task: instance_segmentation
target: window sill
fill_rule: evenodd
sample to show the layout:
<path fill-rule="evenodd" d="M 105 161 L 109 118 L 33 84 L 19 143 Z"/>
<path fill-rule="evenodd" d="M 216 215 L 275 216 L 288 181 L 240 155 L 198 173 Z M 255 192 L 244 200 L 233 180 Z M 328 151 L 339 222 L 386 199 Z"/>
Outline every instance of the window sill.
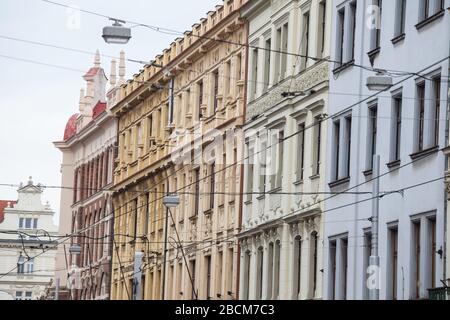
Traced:
<path fill-rule="evenodd" d="M 385 165 L 390 169 L 392 169 L 397 167 L 400 166 L 401 162 L 401 160 L 399 159 L 397 160 L 395 160 L 388 163 Z"/>
<path fill-rule="evenodd" d="M 317 175 L 310 176 L 309 179 L 312 180 L 316 180 L 320 178 L 320 174 L 315 174 Z"/>
<path fill-rule="evenodd" d="M 345 177 L 347 178 L 340 179 L 336 181 L 329 183 L 329 187 L 331 188 L 335 188 L 336 187 L 347 183 L 350 182 L 350 177 Z"/>
<path fill-rule="evenodd" d="M 277 187 L 273 189 L 269 191 L 268 190 L 268 194 L 275 194 L 281 191 L 282 189 L 282 187 Z"/>
<path fill-rule="evenodd" d="M 435 146 L 421 151 L 416 152 L 410 155 L 410 157 L 413 161 L 414 160 L 427 156 L 431 154 L 436 153 L 439 151 L 439 146 Z"/>
<path fill-rule="evenodd" d="M 193 215 L 189 217 L 189 219 L 191 222 L 195 222 L 197 220 L 198 216 L 197 215 Z"/>
<path fill-rule="evenodd" d="M 204 210 L 204 215 L 211 215 L 213 213 L 213 209 L 211 208 L 209 209 L 205 211 Z"/>
<path fill-rule="evenodd" d="M 392 44 L 397 44 L 401 42 L 405 39 L 406 35 L 407 34 L 403 33 L 401 34 L 396 36 L 392 39 L 391 40 Z"/>
<path fill-rule="evenodd" d="M 368 52 L 367 55 L 368 55 L 370 60 L 373 62 L 374 60 L 379 54 L 381 50 L 381 48 L 379 47 L 376 48 Z"/>
<path fill-rule="evenodd" d="M 293 183 L 296 187 L 297 186 L 302 185 L 304 183 L 303 179 L 300 179 L 296 181 Z"/>
<path fill-rule="evenodd" d="M 417 24 L 415 26 L 417 30 L 419 30 L 436 20 L 444 16 L 445 12 L 445 10 L 443 9 L 438 12 L 427 18 L 421 21 Z"/>
<path fill-rule="evenodd" d="M 259 196 L 258 195 L 257 200 L 260 200 L 258 201 L 265 199 L 265 194 Z"/>
<path fill-rule="evenodd" d="M 363 175 L 366 177 L 371 176 L 373 173 L 373 169 L 369 169 L 364 171 L 363 170 Z"/>
<path fill-rule="evenodd" d="M 354 64 L 354 59 L 352 60 L 342 64 L 338 67 L 337 67 L 332 71 L 334 75 L 335 74 L 339 73 L 347 69 L 348 68 L 352 67 Z"/>
<path fill-rule="evenodd" d="M 252 204 L 252 200 L 248 200 L 244 202 L 245 206 L 246 204 L 247 206 Z"/>

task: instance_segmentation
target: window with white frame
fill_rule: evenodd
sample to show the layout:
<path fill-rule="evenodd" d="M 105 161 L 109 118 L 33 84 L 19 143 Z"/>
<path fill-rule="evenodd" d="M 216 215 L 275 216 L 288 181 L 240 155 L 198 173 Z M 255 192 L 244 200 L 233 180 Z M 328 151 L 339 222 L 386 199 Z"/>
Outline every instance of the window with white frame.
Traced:
<path fill-rule="evenodd" d="M 380 48 L 381 44 L 381 32 L 382 16 L 382 12 L 383 4 L 382 0 L 373 0 L 372 8 L 372 12 L 373 18 L 371 26 L 371 43 L 370 48 L 371 52 Z"/>
<path fill-rule="evenodd" d="M 254 149 L 253 142 L 249 141 L 246 143 L 247 157 L 248 164 L 247 162 L 246 189 L 246 201 L 249 202 L 252 200 L 253 190 L 254 168 Z"/>
<path fill-rule="evenodd" d="M 398 92 L 393 95 L 392 100 L 392 106 L 391 129 L 391 140 L 390 157 L 390 161 L 392 162 L 400 160 L 401 154 L 401 145 L 402 123 L 402 108 L 403 100 L 401 92 Z"/>
<path fill-rule="evenodd" d="M 317 52 L 319 57 L 324 57 L 326 38 L 326 21 L 327 9 L 327 0 L 324 0 L 319 3 L 318 26 L 317 50 Z"/>
<path fill-rule="evenodd" d="M 252 77 L 251 75 L 250 89 L 249 94 L 250 92 L 250 98 L 251 100 L 256 98 L 257 97 L 258 79 L 258 73 L 259 53 L 257 48 L 253 48 L 251 52 L 251 71 Z"/>
<path fill-rule="evenodd" d="M 293 299 L 298 301 L 301 297 L 301 288 L 302 284 L 301 280 L 302 272 L 302 240 L 301 236 L 296 236 L 294 240 L 294 244 L 293 249 L 294 250 L 293 255 L 294 259 L 293 260 L 293 285 L 294 283 L 293 290 Z"/>
<path fill-rule="evenodd" d="M 444 0 L 420 0 L 419 7 L 419 22 L 423 21 L 444 10 Z"/>
<path fill-rule="evenodd" d="M 397 286 L 398 274 L 398 229 L 397 225 L 392 226 L 388 226 L 388 230 L 387 234 L 388 238 L 387 240 L 388 244 L 387 263 L 387 298 L 390 300 L 396 300 L 397 298 L 398 284 Z"/>
<path fill-rule="evenodd" d="M 321 157 L 322 135 L 322 115 L 317 115 L 314 120 L 313 137 L 313 144 L 312 142 L 313 150 L 313 168 L 312 173 L 313 171 L 313 176 L 316 176 L 320 174 Z"/>
<path fill-rule="evenodd" d="M 394 37 L 399 37 L 405 34 L 406 18 L 406 9 L 407 1 L 405 0 L 396 0 L 395 17 L 395 28 Z"/>
<path fill-rule="evenodd" d="M 426 80 L 416 83 L 416 101 L 414 134 L 415 138 L 415 148 L 414 152 L 419 152 L 431 148 L 439 146 L 440 131 L 441 95 L 441 74 L 435 74 L 431 76 L 431 80 Z"/>
<path fill-rule="evenodd" d="M 271 38 L 267 38 L 265 41 L 265 47 L 264 54 L 265 58 L 264 71 L 263 86 L 264 90 L 262 91 L 266 91 L 269 86 L 270 80 L 271 60 L 271 42 L 272 44 Z"/>
<path fill-rule="evenodd" d="M 369 105 L 368 110 L 368 118 L 367 133 L 366 166 L 366 170 L 370 171 L 373 167 L 373 159 L 376 154 L 377 150 L 377 134 L 378 106 L 376 102 Z"/>
<path fill-rule="evenodd" d="M 286 22 L 280 26 L 276 30 L 276 69 L 274 82 L 277 83 L 285 78 L 286 74 L 287 66 L 288 39 L 288 34 L 289 26 L 288 22 Z"/>
<path fill-rule="evenodd" d="M 307 67 L 308 62 L 309 48 L 310 24 L 310 14 L 309 10 L 302 14 L 302 28 L 300 44 L 301 44 L 301 60 L 300 69 L 303 70 Z"/>
<path fill-rule="evenodd" d="M 332 137 L 333 141 L 332 152 L 332 176 L 333 180 L 331 183 L 339 181 L 350 177 L 350 163 L 351 150 L 352 122 L 352 118 L 351 114 L 347 114 L 333 120 L 333 128 Z"/>
<path fill-rule="evenodd" d="M 296 181 L 302 181 L 304 177 L 305 144 L 305 124 L 306 123 L 302 122 L 298 124 L 297 146 L 296 159 Z"/>
<path fill-rule="evenodd" d="M 436 259 L 437 251 L 436 222 L 436 216 L 434 211 L 430 213 L 420 214 L 412 217 L 411 239 L 412 257 L 412 271 L 410 274 L 411 291 L 410 298 L 415 299 L 425 298 L 429 295 L 427 289 L 434 288 L 436 287 L 438 279 L 436 275 Z"/>
<path fill-rule="evenodd" d="M 347 300 L 347 291 L 348 269 L 348 240 L 347 236 L 341 236 L 339 237 L 331 238 L 329 241 L 329 260 L 328 271 L 329 269 L 328 288 L 329 296 L 330 300 Z"/>
<path fill-rule="evenodd" d="M 353 61 L 354 57 L 356 34 L 356 25 L 357 3 L 356 1 L 352 1 L 337 9 L 336 30 L 336 41 L 335 58 L 334 60 L 338 63 L 334 66 L 338 68 L 347 63 Z"/>

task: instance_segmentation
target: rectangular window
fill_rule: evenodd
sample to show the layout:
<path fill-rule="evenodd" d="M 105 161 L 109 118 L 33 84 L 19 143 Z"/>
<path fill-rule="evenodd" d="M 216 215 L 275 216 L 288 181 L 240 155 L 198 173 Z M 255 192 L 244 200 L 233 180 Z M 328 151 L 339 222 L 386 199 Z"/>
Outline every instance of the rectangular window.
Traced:
<path fill-rule="evenodd" d="M 369 300 L 369 288 L 367 285 L 367 281 L 370 277 L 370 273 L 368 273 L 368 269 L 370 265 L 371 247 L 371 239 L 372 239 L 370 230 L 369 232 L 365 231 L 367 232 L 364 232 L 364 242 L 363 263 L 363 270 L 364 274 L 363 281 L 363 300 Z"/>
<path fill-rule="evenodd" d="M 430 0 L 421 0 L 420 5 L 420 20 L 424 20 L 428 18 L 430 14 Z"/>
<path fill-rule="evenodd" d="M 382 10 L 382 0 L 374 0 L 374 6 L 376 6 L 375 27 L 372 31 L 372 43 L 371 50 L 375 50 L 379 48 L 380 48 L 381 42 L 381 30 Z"/>
<path fill-rule="evenodd" d="M 352 116 L 345 117 L 345 149 L 346 153 L 345 162 L 346 160 L 345 168 L 347 172 L 346 171 L 346 176 L 350 178 L 350 167 L 351 159 L 350 159 L 352 148 L 352 118 Z"/>
<path fill-rule="evenodd" d="M 252 252 L 248 251 L 245 253 L 244 264 L 244 271 L 245 269 L 244 278 L 243 298 L 243 300 L 249 300 L 249 295 L 250 283 L 251 271 L 250 273 L 251 267 L 251 253 Z"/>
<path fill-rule="evenodd" d="M 200 204 L 200 168 L 198 168 L 194 170 L 195 191 L 194 200 L 194 215 L 198 215 L 199 214 Z"/>
<path fill-rule="evenodd" d="M 215 114 L 218 108 L 218 103 L 219 85 L 219 72 L 217 69 L 213 74 L 214 87 L 214 91 L 213 95 L 214 99 L 213 105 L 214 109 L 213 110 L 213 114 Z"/>
<path fill-rule="evenodd" d="M 313 144 L 314 152 L 313 156 L 314 158 L 314 162 L 313 175 L 319 175 L 320 173 L 321 155 L 321 151 L 322 129 L 322 123 L 321 116 L 317 116 L 315 119 L 314 134 L 314 139 Z"/>
<path fill-rule="evenodd" d="M 297 156 L 296 180 L 298 181 L 302 181 L 304 176 L 304 165 L 305 143 L 305 123 L 302 123 L 298 125 L 298 131 L 299 133 L 297 137 L 297 143 L 298 147 Z"/>
<path fill-rule="evenodd" d="M 348 238 L 337 238 L 329 241 L 329 261 L 328 267 L 330 271 L 329 275 L 328 284 L 328 294 L 331 300 L 346 300 L 347 296 L 348 263 Z"/>
<path fill-rule="evenodd" d="M 288 23 L 285 23 L 282 28 L 282 30 L 281 51 L 282 51 L 280 60 L 280 80 L 284 79 L 286 76 L 287 61 L 288 43 Z"/>
<path fill-rule="evenodd" d="M 340 120 L 338 120 L 333 123 L 333 132 L 334 142 L 333 140 L 334 148 L 334 156 L 333 154 L 334 160 L 334 164 L 333 169 L 334 175 L 334 181 L 338 181 L 340 177 L 339 175 L 340 173 L 340 153 L 341 149 L 340 140 Z"/>
<path fill-rule="evenodd" d="M 133 208 L 132 227 L 132 231 L 131 235 L 136 241 L 137 234 L 138 216 L 138 200 L 137 198 L 133 200 Z"/>
<path fill-rule="evenodd" d="M 212 298 L 211 287 L 211 256 L 207 256 L 205 257 L 206 271 L 206 300 L 210 300 Z"/>
<path fill-rule="evenodd" d="M 302 256 L 302 240 L 300 236 L 295 237 L 294 248 L 294 283 L 295 287 L 294 288 L 294 297 L 293 295 L 294 300 L 299 300 L 301 297 L 301 284 Z"/>
<path fill-rule="evenodd" d="M 270 38 L 265 41 L 265 56 L 264 75 L 264 82 L 263 84 L 264 88 L 264 92 L 268 88 L 270 80 L 271 57 L 271 40 Z"/>
<path fill-rule="evenodd" d="M 350 9 L 351 13 L 350 18 L 351 16 L 351 33 L 350 52 L 350 61 L 354 60 L 355 54 L 356 31 L 356 19 L 357 7 L 357 3 L 355 0 L 354 2 L 350 4 Z"/>
<path fill-rule="evenodd" d="M 338 15 L 337 22 L 337 32 L 338 32 L 336 40 L 337 47 L 336 50 L 336 60 L 338 61 L 338 65 L 336 67 L 343 65 L 344 61 L 344 56 L 345 28 L 345 8 L 343 8 L 338 11 L 337 17 Z"/>
<path fill-rule="evenodd" d="M 25 229 L 31 229 L 32 225 L 32 218 L 26 218 L 25 221 Z"/>
<path fill-rule="evenodd" d="M 171 78 L 169 82 L 169 102 L 168 106 L 169 112 L 169 116 L 168 123 L 169 125 L 173 123 L 174 117 L 174 88 L 175 82 L 174 78 Z"/>
<path fill-rule="evenodd" d="M 24 226 L 24 218 L 19 218 L 19 229 L 22 229 Z"/>
<path fill-rule="evenodd" d="M 263 296 L 263 280 L 264 260 L 264 250 L 261 246 L 258 250 L 257 255 L 257 267 L 256 296 L 256 300 L 262 300 Z"/>
<path fill-rule="evenodd" d="M 402 95 L 400 94 L 393 97 L 393 106 L 392 129 L 392 140 L 393 146 L 391 150 L 392 151 L 391 156 L 391 161 L 395 161 L 400 160 L 401 144 L 401 140 L 402 118 Z"/>
<path fill-rule="evenodd" d="M 416 151 L 420 151 L 424 150 L 424 132 L 425 118 L 424 120 L 425 112 L 425 83 L 423 82 L 418 84 L 417 85 L 417 101 L 418 105 L 417 118 L 418 123 L 417 124 L 417 136 L 418 142 L 417 146 Z"/>
<path fill-rule="evenodd" d="M 376 105 L 369 107 L 369 116 L 368 137 L 368 145 L 367 143 L 368 149 L 368 154 L 367 152 L 368 161 L 367 170 L 372 170 L 373 166 L 373 160 L 375 153 L 376 155 L 377 139 L 377 105 Z"/>
<path fill-rule="evenodd" d="M 246 144 L 247 152 L 248 165 L 247 168 L 246 190 L 247 194 L 246 197 L 246 201 L 248 202 L 252 200 L 253 185 L 254 169 L 254 151 L 253 147 L 251 147 L 249 143 Z"/>
<path fill-rule="evenodd" d="M 328 1 L 324 0 L 319 3 L 319 11 L 318 32 L 318 47 L 317 51 L 320 55 L 320 57 L 324 57 L 325 46 L 326 36 L 326 16 L 327 12 L 326 11 L 327 2 Z"/>
<path fill-rule="evenodd" d="M 203 102 L 203 96 L 204 86 L 203 81 L 200 81 L 198 84 L 198 105 L 199 121 L 203 116 L 203 108 L 202 110 Z"/>
<path fill-rule="evenodd" d="M 389 264 L 388 268 L 389 280 L 389 291 L 388 296 L 390 300 L 397 300 L 397 292 L 398 258 L 398 228 L 392 228 L 388 230 L 388 237 L 389 243 L 388 247 L 389 253 Z"/>
<path fill-rule="evenodd" d="M 252 74 L 251 93 L 251 98 L 253 99 L 257 97 L 257 90 L 258 84 L 257 86 L 258 80 L 258 48 L 257 50 L 256 48 L 252 50 Z"/>
<path fill-rule="evenodd" d="M 150 195 L 151 194 L 147 193 L 145 195 L 145 214 L 144 231 L 144 235 L 146 235 L 148 234 L 148 230 L 150 219 Z"/>
<path fill-rule="evenodd" d="M 197 293 L 195 285 L 196 284 L 195 279 L 196 281 L 196 260 L 192 260 L 190 263 L 190 271 L 192 279 L 191 282 L 191 299 L 194 300 L 196 299 L 196 293 Z"/>
<path fill-rule="evenodd" d="M 433 90 L 434 110 L 434 114 L 435 118 L 434 125 L 434 144 L 435 146 L 439 146 L 439 140 L 440 118 L 440 103 L 441 83 L 440 74 L 438 77 L 434 78 L 432 82 L 433 86 Z"/>
<path fill-rule="evenodd" d="M 261 196 L 263 196 L 266 189 L 266 184 L 267 164 L 267 142 L 264 137 L 261 137 L 260 145 L 261 151 L 260 149 L 259 170 L 259 191 L 261 194 Z"/>
<path fill-rule="evenodd" d="M 16 291 L 15 298 L 15 300 L 22 300 L 23 292 L 19 291 Z"/>
<path fill-rule="evenodd" d="M 413 246 L 412 244 L 413 252 L 413 262 L 414 266 L 413 271 L 414 286 L 415 298 L 419 298 L 420 296 L 420 273 L 421 267 L 420 269 L 421 243 L 420 245 L 421 239 L 421 235 L 420 237 L 421 230 L 421 226 L 420 221 L 416 221 L 414 222 L 413 223 Z"/>
<path fill-rule="evenodd" d="M 309 50 L 309 37 L 310 29 L 309 31 L 310 20 L 310 16 L 309 12 L 306 12 L 303 16 L 302 32 L 301 45 L 301 63 L 300 67 L 302 71 L 303 70 L 307 67 Z"/>
<path fill-rule="evenodd" d="M 37 229 L 38 227 L 38 218 L 34 218 L 33 221 L 33 229 Z"/>
<path fill-rule="evenodd" d="M 395 37 L 402 36 L 405 32 L 406 12 L 406 0 L 397 0 L 396 3 L 396 12 L 395 33 Z"/>
<path fill-rule="evenodd" d="M 210 202 L 210 209 L 213 210 L 214 208 L 215 190 L 215 163 L 212 163 L 211 167 L 210 168 Z"/>
<path fill-rule="evenodd" d="M 278 147 L 277 161 L 276 182 L 276 188 L 281 188 L 282 186 L 283 172 L 284 149 L 284 132 L 282 129 L 278 134 L 278 144 L 277 149 Z"/>

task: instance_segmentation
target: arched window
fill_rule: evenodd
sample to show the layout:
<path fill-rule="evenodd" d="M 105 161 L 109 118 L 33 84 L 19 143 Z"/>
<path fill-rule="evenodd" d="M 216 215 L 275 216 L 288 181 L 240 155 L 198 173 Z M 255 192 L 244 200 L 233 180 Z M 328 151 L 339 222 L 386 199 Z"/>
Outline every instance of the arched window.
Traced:
<path fill-rule="evenodd" d="M 300 236 L 296 236 L 294 240 L 293 265 L 293 299 L 300 299 L 301 287 L 301 265 L 302 261 L 301 257 L 302 245 L 302 240 Z"/>
<path fill-rule="evenodd" d="M 273 287 L 273 294 L 272 299 L 279 299 L 279 293 L 280 273 L 280 263 L 281 245 L 281 241 L 279 240 L 275 242 L 274 261 L 274 266 Z"/>
<path fill-rule="evenodd" d="M 274 271 L 274 243 L 270 241 L 268 248 L 267 269 L 267 282 L 266 295 L 266 299 L 269 300 L 273 299 L 273 291 Z"/>
<path fill-rule="evenodd" d="M 310 273 L 309 271 L 310 287 L 309 294 L 308 298 L 313 299 L 316 295 L 317 284 L 317 280 L 318 252 L 318 233 L 315 231 L 311 233 L 310 240 Z"/>
<path fill-rule="evenodd" d="M 263 270 L 264 254 L 264 250 L 262 246 L 258 248 L 257 259 L 257 278 L 256 295 L 256 299 L 261 301 L 262 297 L 263 279 Z"/>

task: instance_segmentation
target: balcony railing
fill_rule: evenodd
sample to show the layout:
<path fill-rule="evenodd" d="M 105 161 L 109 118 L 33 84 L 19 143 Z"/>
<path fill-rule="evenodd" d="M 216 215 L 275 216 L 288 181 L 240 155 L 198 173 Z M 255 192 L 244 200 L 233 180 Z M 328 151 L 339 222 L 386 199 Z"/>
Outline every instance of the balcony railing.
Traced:
<path fill-rule="evenodd" d="M 441 288 L 436 288 L 428 289 L 429 297 L 430 300 L 450 300 L 450 287 L 439 287 Z"/>

